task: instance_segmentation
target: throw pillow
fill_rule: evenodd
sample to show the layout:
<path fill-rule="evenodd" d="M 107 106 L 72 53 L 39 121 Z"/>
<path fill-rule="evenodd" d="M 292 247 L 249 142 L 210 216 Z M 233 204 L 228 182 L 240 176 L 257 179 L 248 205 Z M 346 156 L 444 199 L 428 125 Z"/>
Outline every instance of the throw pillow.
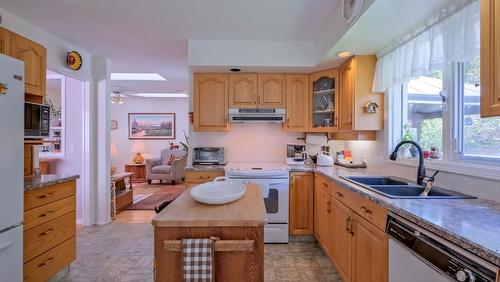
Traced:
<path fill-rule="evenodd" d="M 173 161 L 177 159 L 177 157 L 175 155 L 171 154 L 167 163 L 169 165 L 171 165 Z"/>

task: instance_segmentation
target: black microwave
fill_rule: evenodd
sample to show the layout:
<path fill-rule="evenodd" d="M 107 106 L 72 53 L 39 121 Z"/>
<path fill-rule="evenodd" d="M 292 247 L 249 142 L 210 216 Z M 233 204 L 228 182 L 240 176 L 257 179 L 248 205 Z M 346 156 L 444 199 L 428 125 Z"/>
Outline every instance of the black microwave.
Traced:
<path fill-rule="evenodd" d="M 49 137 L 50 125 L 50 108 L 49 106 L 33 103 L 25 102 L 24 113 L 24 125 L 25 123 L 24 131 L 24 138 L 42 138 Z"/>
<path fill-rule="evenodd" d="M 225 164 L 225 148 L 221 147 L 195 147 L 193 150 L 193 164 L 210 165 L 221 165 Z"/>

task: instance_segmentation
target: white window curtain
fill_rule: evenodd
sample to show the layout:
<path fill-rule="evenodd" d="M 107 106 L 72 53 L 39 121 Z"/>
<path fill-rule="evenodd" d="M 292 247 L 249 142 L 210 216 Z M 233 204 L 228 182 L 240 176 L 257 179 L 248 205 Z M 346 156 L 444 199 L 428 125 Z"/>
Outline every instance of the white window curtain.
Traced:
<path fill-rule="evenodd" d="M 430 74 L 435 70 L 443 68 L 445 64 L 453 62 L 470 62 L 479 52 L 480 41 L 479 0 L 473 1 L 462 1 L 462 5 L 443 10 L 437 18 L 423 30 L 406 36 L 410 39 L 401 39 L 392 45 L 400 45 L 395 48 L 391 46 L 378 53 L 373 89 L 374 92 L 385 92 L 393 86 L 405 83 L 422 75 Z"/>

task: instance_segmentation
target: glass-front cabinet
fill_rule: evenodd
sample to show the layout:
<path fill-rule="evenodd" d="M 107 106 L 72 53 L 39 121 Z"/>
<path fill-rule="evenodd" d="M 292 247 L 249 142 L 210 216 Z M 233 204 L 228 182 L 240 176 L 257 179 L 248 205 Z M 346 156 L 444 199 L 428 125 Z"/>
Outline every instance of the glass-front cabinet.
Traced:
<path fill-rule="evenodd" d="M 337 131 L 338 127 L 338 69 L 333 69 L 316 73 L 310 75 L 311 91 L 310 93 L 311 105 L 310 132 L 326 132 Z"/>

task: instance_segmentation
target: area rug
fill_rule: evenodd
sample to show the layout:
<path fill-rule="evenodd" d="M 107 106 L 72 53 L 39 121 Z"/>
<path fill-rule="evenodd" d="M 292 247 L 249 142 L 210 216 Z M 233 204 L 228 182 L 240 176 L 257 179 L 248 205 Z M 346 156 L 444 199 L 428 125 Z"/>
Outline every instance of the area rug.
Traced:
<path fill-rule="evenodd" d="M 166 201 L 170 201 L 176 198 L 179 194 L 171 191 L 160 191 L 146 197 L 135 203 L 131 206 L 126 209 L 129 210 L 155 210 L 153 209 Z"/>

